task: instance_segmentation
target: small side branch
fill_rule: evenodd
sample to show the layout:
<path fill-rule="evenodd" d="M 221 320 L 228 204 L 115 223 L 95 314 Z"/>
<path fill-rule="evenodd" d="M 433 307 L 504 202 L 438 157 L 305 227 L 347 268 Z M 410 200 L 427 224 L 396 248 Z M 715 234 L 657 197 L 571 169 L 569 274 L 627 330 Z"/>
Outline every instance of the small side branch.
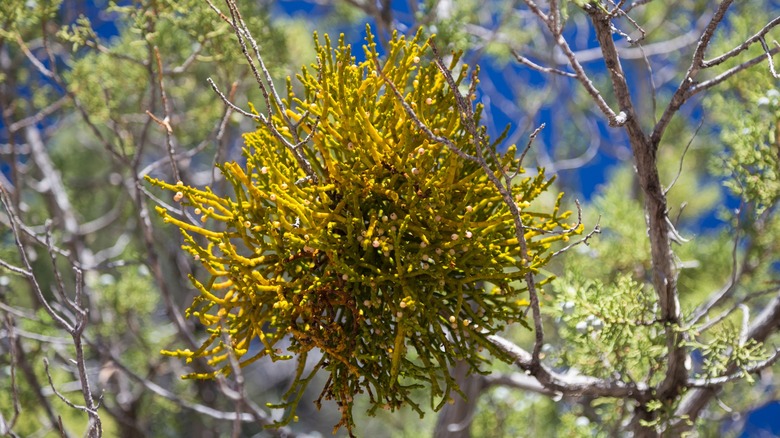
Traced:
<path fill-rule="evenodd" d="M 668 193 L 674 186 L 682 173 L 685 157 L 694 139 L 695 139 L 704 123 L 704 119 L 702 119 L 698 125 L 694 133 L 684 149 L 680 159 L 677 173 L 670 184 L 664 191 L 664 195 L 665 197 Z"/>
<path fill-rule="evenodd" d="M 766 24 L 763 28 L 736 47 L 720 56 L 709 60 L 704 60 L 701 64 L 702 68 L 709 68 L 718 65 L 748 49 L 753 44 L 760 41 L 766 50 L 767 50 L 765 41 L 764 41 L 766 34 L 776 26 L 780 25 L 780 15 Z"/>
<path fill-rule="evenodd" d="M 681 82 L 659 120 L 656 124 L 650 137 L 652 144 L 658 145 L 673 116 L 686 101 L 690 96 L 689 91 L 694 84 L 694 78 L 703 67 L 704 56 L 715 31 L 724 19 L 726 12 L 733 0 L 724 0 L 720 4 L 700 37 L 689 67 Z"/>
<path fill-rule="evenodd" d="M 155 116 L 148 110 L 146 112 L 157 124 L 165 129 L 166 147 L 173 174 L 176 181 L 181 181 L 181 176 L 175 158 L 175 153 L 173 141 L 173 130 L 170 124 L 171 118 L 171 111 L 168 99 L 163 76 L 163 67 L 161 58 L 158 47 L 154 46 L 154 51 L 157 67 L 158 75 L 158 85 L 163 106 L 164 118 L 161 120 Z"/>
<path fill-rule="evenodd" d="M 566 246 L 557 251 L 552 254 L 552 257 L 555 257 L 565 252 L 578 245 L 582 244 L 589 245 L 589 240 L 596 234 L 601 234 L 600 223 L 601 216 L 600 215 L 596 224 L 592 230 L 583 238 Z"/>
<path fill-rule="evenodd" d="M 643 383 L 635 383 L 629 384 L 618 381 L 608 381 L 594 377 L 571 373 L 562 374 L 554 371 L 542 364 L 535 365 L 531 354 L 515 344 L 497 335 L 492 335 L 487 338 L 498 348 L 512 357 L 515 365 L 535 378 L 541 386 L 547 390 L 567 396 L 585 396 L 606 397 L 627 398 L 642 401 L 647 400 L 649 388 Z"/>
<path fill-rule="evenodd" d="M 44 358 L 43 360 L 45 371 L 50 387 L 54 393 L 59 398 L 67 405 L 72 408 L 78 410 L 82 411 L 90 415 L 97 415 L 97 411 L 89 408 L 85 406 L 75 404 L 57 390 L 52 378 L 49 367 L 49 362 L 47 358 Z"/>
<path fill-rule="evenodd" d="M 528 254 L 528 245 L 525 237 L 526 227 L 522 220 L 520 209 L 511 194 L 511 182 L 504 168 L 499 169 L 507 184 L 502 184 L 501 180 L 490 167 L 484 157 L 483 148 L 484 139 L 474 120 L 474 113 L 470 100 L 461 93 L 451 72 L 445 65 L 434 42 L 430 41 L 429 43 L 433 52 L 435 62 L 447 82 L 454 97 L 462 120 L 472 137 L 476 151 L 476 160 L 488 178 L 500 194 L 503 201 L 507 206 L 513 219 L 515 228 L 515 235 L 520 246 L 520 254 L 522 258 L 524 267 L 531 262 Z M 535 339 L 532 354 L 532 365 L 535 369 L 540 366 L 540 355 L 544 340 L 544 331 L 536 282 L 530 268 L 524 277 L 529 294 L 529 299 L 533 318 Z M 477 78 L 472 78 L 471 94 Z"/>
<path fill-rule="evenodd" d="M 551 73 L 562 76 L 572 78 L 577 78 L 576 74 L 568 72 L 558 69 L 549 67 L 545 67 L 537 64 L 513 50 L 512 53 L 516 60 L 521 64 L 543 73 Z"/>
<path fill-rule="evenodd" d="M 223 93 L 220 90 L 213 80 L 210 77 L 206 79 L 207 81 L 218 96 L 220 97 L 224 104 L 234 111 L 244 116 L 258 121 L 264 124 L 268 124 L 267 119 L 264 115 L 260 114 L 254 114 L 247 111 L 239 107 L 229 100 L 227 96 Z"/>
<path fill-rule="evenodd" d="M 758 64 L 780 52 L 780 46 L 767 51 L 764 55 L 759 55 L 720 74 L 710 79 L 691 86 L 684 94 L 684 100 L 686 101 L 691 97 L 701 92 L 716 86 L 735 75 L 745 70 Z"/>

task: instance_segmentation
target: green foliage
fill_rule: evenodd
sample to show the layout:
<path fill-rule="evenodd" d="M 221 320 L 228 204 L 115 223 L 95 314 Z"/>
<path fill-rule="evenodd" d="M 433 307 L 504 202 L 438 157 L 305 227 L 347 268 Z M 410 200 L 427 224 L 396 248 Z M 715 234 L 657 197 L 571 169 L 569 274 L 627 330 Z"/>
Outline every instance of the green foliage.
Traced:
<path fill-rule="evenodd" d="M 68 71 L 64 75 L 70 91 L 76 95 L 94 124 L 120 125 L 135 137 L 160 134 L 156 130 L 149 134 L 139 134 L 139 124 L 131 117 L 142 109 L 156 106 L 159 98 L 157 61 L 155 51 L 159 52 L 165 76 L 166 93 L 173 109 L 183 114 L 172 122 L 177 139 L 182 144 L 196 144 L 207 138 L 225 108 L 213 92 L 193 93 L 193 89 L 206 86 L 205 79 L 210 76 L 222 87 L 247 74 L 248 68 L 240 52 L 235 50 L 235 36 L 228 23 L 218 20 L 205 2 L 194 0 L 160 2 L 146 1 L 120 6 L 113 4 L 105 12 L 117 14 L 121 33 L 110 42 L 98 40 L 88 21 L 82 17 L 74 24 L 62 28 L 57 35 L 64 41 L 81 48 Z M 247 19 L 247 26 L 263 44 L 263 51 L 273 60 L 274 71 L 284 69 L 290 57 L 282 26 L 270 23 L 267 10 L 257 7 Z M 141 141 L 136 138 L 121 137 L 124 153 L 132 154 Z M 247 91 L 251 98 L 259 98 L 259 91 Z M 298 51 L 307 44 L 297 44 Z M 138 90 L 130 94 L 126 90 Z"/>
<path fill-rule="evenodd" d="M 92 42 L 96 42 L 98 38 L 89 19 L 83 15 L 77 18 L 76 22 L 68 26 L 63 27 L 58 34 L 59 38 L 66 42 L 70 42 L 72 50 L 75 52 L 81 47 L 85 46 Z"/>
<path fill-rule="evenodd" d="M 757 214 L 761 214 L 766 208 L 775 204 L 780 196 L 780 93 L 775 89 L 771 89 L 756 100 L 754 109 L 733 120 L 733 125 L 723 132 L 723 140 L 727 146 L 726 151 L 714 166 L 722 175 L 731 177 L 723 183 L 736 195 L 751 200 L 755 203 Z"/>
<path fill-rule="evenodd" d="M 690 346 L 699 350 L 704 357 L 702 368 L 701 377 L 716 377 L 731 374 L 730 367 L 734 367 L 738 370 L 744 371 L 751 366 L 761 361 L 766 360 L 769 356 L 763 345 L 751 339 L 746 341 L 740 340 L 740 333 L 730 324 L 721 324 L 706 336 L 706 342 L 689 342 Z M 745 371 L 744 377 L 749 383 L 753 383 L 753 377 Z"/>
<path fill-rule="evenodd" d="M 629 166 L 613 169 L 610 181 L 598 195 L 594 196 L 590 206 L 585 208 L 585 217 L 598 218 L 602 234 L 592 241 L 588 247 L 579 248 L 586 253 L 569 254 L 566 269 L 572 273 L 583 277 L 610 283 L 620 274 L 631 274 L 641 278 L 650 268 L 649 244 L 645 238 L 645 220 L 642 210 L 642 205 L 635 195 L 636 185 L 632 171 Z M 603 259 L 610 260 L 608 264 L 602 263 Z"/>
<path fill-rule="evenodd" d="M 657 371 L 662 365 L 661 359 L 666 352 L 661 322 L 657 322 L 653 310 L 653 293 L 632 279 L 630 275 L 622 274 L 612 283 L 606 284 L 596 280 L 587 280 L 569 275 L 555 283 L 557 305 L 552 310 L 563 322 L 559 329 L 559 334 L 567 347 L 558 354 L 561 363 L 568 366 L 575 366 L 585 374 L 607 378 L 618 374 L 627 382 L 643 380 Z"/>
<path fill-rule="evenodd" d="M 7 0 L 0 3 L 0 38 L 5 39 L 7 38 L 14 39 L 18 32 L 26 32 L 40 26 L 42 21 L 47 21 L 55 16 L 63 0 L 43 0 L 32 2 L 24 0 Z"/>
<path fill-rule="evenodd" d="M 158 296 L 147 293 L 153 285 L 149 274 L 145 267 L 139 268 L 131 266 L 117 271 L 116 275 L 106 274 L 98 275 L 92 271 L 86 280 L 89 287 L 94 290 L 99 290 L 101 305 L 105 307 L 101 316 L 107 324 L 99 327 L 100 334 L 105 337 L 120 335 L 129 327 L 133 328 L 136 332 L 144 338 L 144 342 L 149 342 L 149 338 L 156 337 L 149 333 L 140 333 L 140 328 L 152 323 L 150 316 L 159 304 Z M 121 321 L 120 325 L 115 324 Z"/>
<path fill-rule="evenodd" d="M 461 159 L 443 144 L 431 142 L 409 117 L 385 81 L 393 81 L 420 118 L 435 134 L 445 136 L 466 153 L 476 153 L 473 141 L 458 115 L 453 95 L 436 65 L 425 61 L 427 44 L 395 38 L 380 68 L 373 38 L 369 33 L 365 61 L 358 64 L 342 39 L 335 50 L 326 36 L 324 46 L 318 45 L 317 71 L 304 70 L 298 77 L 304 89 L 302 98 L 295 96 L 289 84 L 285 112 L 274 112 L 273 123 L 282 127 L 287 117 L 300 129 L 299 136 L 311 135 L 311 147 L 304 149 L 316 173 L 316 183 L 303 172 L 291 151 L 264 125 L 245 135 L 245 165 L 229 162 L 218 166 L 235 191 L 232 198 L 218 196 L 210 190 L 152 180 L 154 184 L 173 192 L 189 214 L 195 214 L 204 225 L 195 225 L 159 208 L 164 220 L 181 228 L 187 250 L 212 275 L 205 281 L 191 280 L 200 292 L 187 312 L 207 326 L 210 334 L 198 351 L 178 350 L 164 353 L 185 358 L 207 357 L 217 371 L 185 377 L 206 378 L 229 372 L 228 354 L 236 354 L 244 366 L 266 355 L 280 361 L 298 356 L 298 373 L 288 395 L 288 421 L 311 376 L 321 368 L 330 374 L 320 399 L 335 399 L 342 408 L 342 425 L 351 430 L 353 397 L 367 391 L 374 411 L 381 406 L 392 411 L 406 404 L 423 413 L 409 394 L 422 384 L 429 384 L 433 409 L 439 409 L 457 387 L 447 370 L 456 360 L 467 360 L 476 372 L 488 360 L 481 347 L 503 357 L 486 338 L 513 321 L 523 320 L 528 303 L 510 284 L 548 263 L 550 242 L 568 237 L 551 234 L 569 214 L 559 212 L 557 203 L 550 213 L 527 210 L 531 202 L 550 187 L 542 169 L 513 186 L 511 194 L 522 209 L 528 245 L 527 261 L 521 254 L 511 213 L 479 164 Z M 311 375 L 304 375 L 304 363 L 312 348 L 323 352 Z M 519 167 L 513 146 L 492 169 Z M 262 340 L 260 351 L 246 358 L 253 339 Z M 288 127 L 278 130 L 287 141 L 295 141 Z M 276 344 L 291 336 L 286 354 Z M 460 84 L 468 74 L 464 66 L 456 81 Z"/>

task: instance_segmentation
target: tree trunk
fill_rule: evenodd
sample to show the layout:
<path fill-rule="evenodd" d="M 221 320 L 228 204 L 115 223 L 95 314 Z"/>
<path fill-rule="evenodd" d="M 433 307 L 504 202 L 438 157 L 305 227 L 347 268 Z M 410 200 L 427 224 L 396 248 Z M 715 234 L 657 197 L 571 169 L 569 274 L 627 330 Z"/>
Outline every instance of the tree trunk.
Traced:
<path fill-rule="evenodd" d="M 455 379 L 466 398 L 461 397 L 459 393 L 453 392 L 450 395 L 455 402 L 451 404 L 446 404 L 439 414 L 434 432 L 434 438 L 471 438 L 470 428 L 479 397 L 486 386 L 484 376 L 477 374 L 468 374 L 469 366 L 467 362 L 462 361 L 457 363 L 452 372 Z"/>

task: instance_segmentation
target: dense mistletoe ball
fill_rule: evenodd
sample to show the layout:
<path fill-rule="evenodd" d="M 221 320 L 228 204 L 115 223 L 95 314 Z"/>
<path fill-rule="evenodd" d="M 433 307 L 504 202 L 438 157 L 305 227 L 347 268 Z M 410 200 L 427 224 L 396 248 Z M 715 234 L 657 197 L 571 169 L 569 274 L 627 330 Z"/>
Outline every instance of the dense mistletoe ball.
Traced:
<path fill-rule="evenodd" d="M 245 135 L 244 164 L 229 162 L 219 166 L 234 192 L 222 197 L 209 190 L 151 180 L 154 184 L 177 193 L 174 198 L 203 222 L 194 225 L 159 208 L 164 220 L 181 228 L 186 242 L 183 247 L 210 273 L 206 281 L 192 280 L 200 292 L 189 310 L 212 334 L 198 351 L 180 350 L 166 353 L 187 358 L 204 357 L 217 367 L 215 373 L 189 376 L 205 378 L 230 370 L 226 357 L 231 348 L 244 365 L 266 355 L 278 360 L 297 357 L 302 365 L 310 351 L 317 350 L 317 367 L 330 373 L 321 398 L 337 400 L 344 414 L 341 424 L 350 427 L 353 396 L 367 392 L 373 407 L 395 409 L 406 403 L 420 410 L 409 390 L 424 383 L 430 388 L 434 409 L 446 402 L 455 384 L 446 371 L 457 360 L 466 360 L 476 369 L 486 358 L 481 347 L 493 350 L 485 337 L 522 318 L 527 307 L 522 278 L 547 262 L 549 242 L 562 236 L 546 234 L 562 225 L 557 206 L 545 214 L 526 209 L 550 184 L 541 169 L 535 177 L 516 176 L 510 193 L 522 211 L 529 251 L 524 259 L 508 207 L 480 164 L 463 159 L 419 129 L 388 84 L 393 83 L 421 121 L 436 135 L 446 137 L 465 153 L 476 154 L 475 140 L 464 127 L 450 86 L 418 40 L 393 39 L 381 64 L 369 34 L 364 62 L 358 63 L 342 40 L 334 50 L 329 41 L 318 47 L 319 63 L 297 76 L 303 91 L 297 98 L 288 83 L 288 97 L 271 116 L 276 132 L 265 125 Z M 519 166 L 513 146 L 498 159 L 490 161 L 493 173 L 515 172 Z M 288 398 L 293 406 L 309 380 L 301 366 Z M 308 175 L 293 151 L 283 143 L 311 136 L 299 149 L 313 174 Z M 261 342 L 258 353 L 247 356 L 251 342 Z M 465 65 L 456 79 L 459 85 L 467 75 Z M 290 342 L 280 349 L 282 338 Z"/>

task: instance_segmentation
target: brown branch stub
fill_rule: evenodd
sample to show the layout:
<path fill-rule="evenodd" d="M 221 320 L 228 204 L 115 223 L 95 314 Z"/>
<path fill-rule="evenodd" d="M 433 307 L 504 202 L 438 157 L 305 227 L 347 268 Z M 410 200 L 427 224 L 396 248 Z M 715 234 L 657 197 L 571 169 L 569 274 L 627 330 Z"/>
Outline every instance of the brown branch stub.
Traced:
<path fill-rule="evenodd" d="M 778 75 L 774 62 L 773 55 L 770 50 L 766 42 L 763 36 L 759 39 L 766 55 L 769 68 L 770 72 L 775 79 L 780 79 L 780 75 Z M 780 44 L 775 40 L 775 45 L 780 49 Z"/>

